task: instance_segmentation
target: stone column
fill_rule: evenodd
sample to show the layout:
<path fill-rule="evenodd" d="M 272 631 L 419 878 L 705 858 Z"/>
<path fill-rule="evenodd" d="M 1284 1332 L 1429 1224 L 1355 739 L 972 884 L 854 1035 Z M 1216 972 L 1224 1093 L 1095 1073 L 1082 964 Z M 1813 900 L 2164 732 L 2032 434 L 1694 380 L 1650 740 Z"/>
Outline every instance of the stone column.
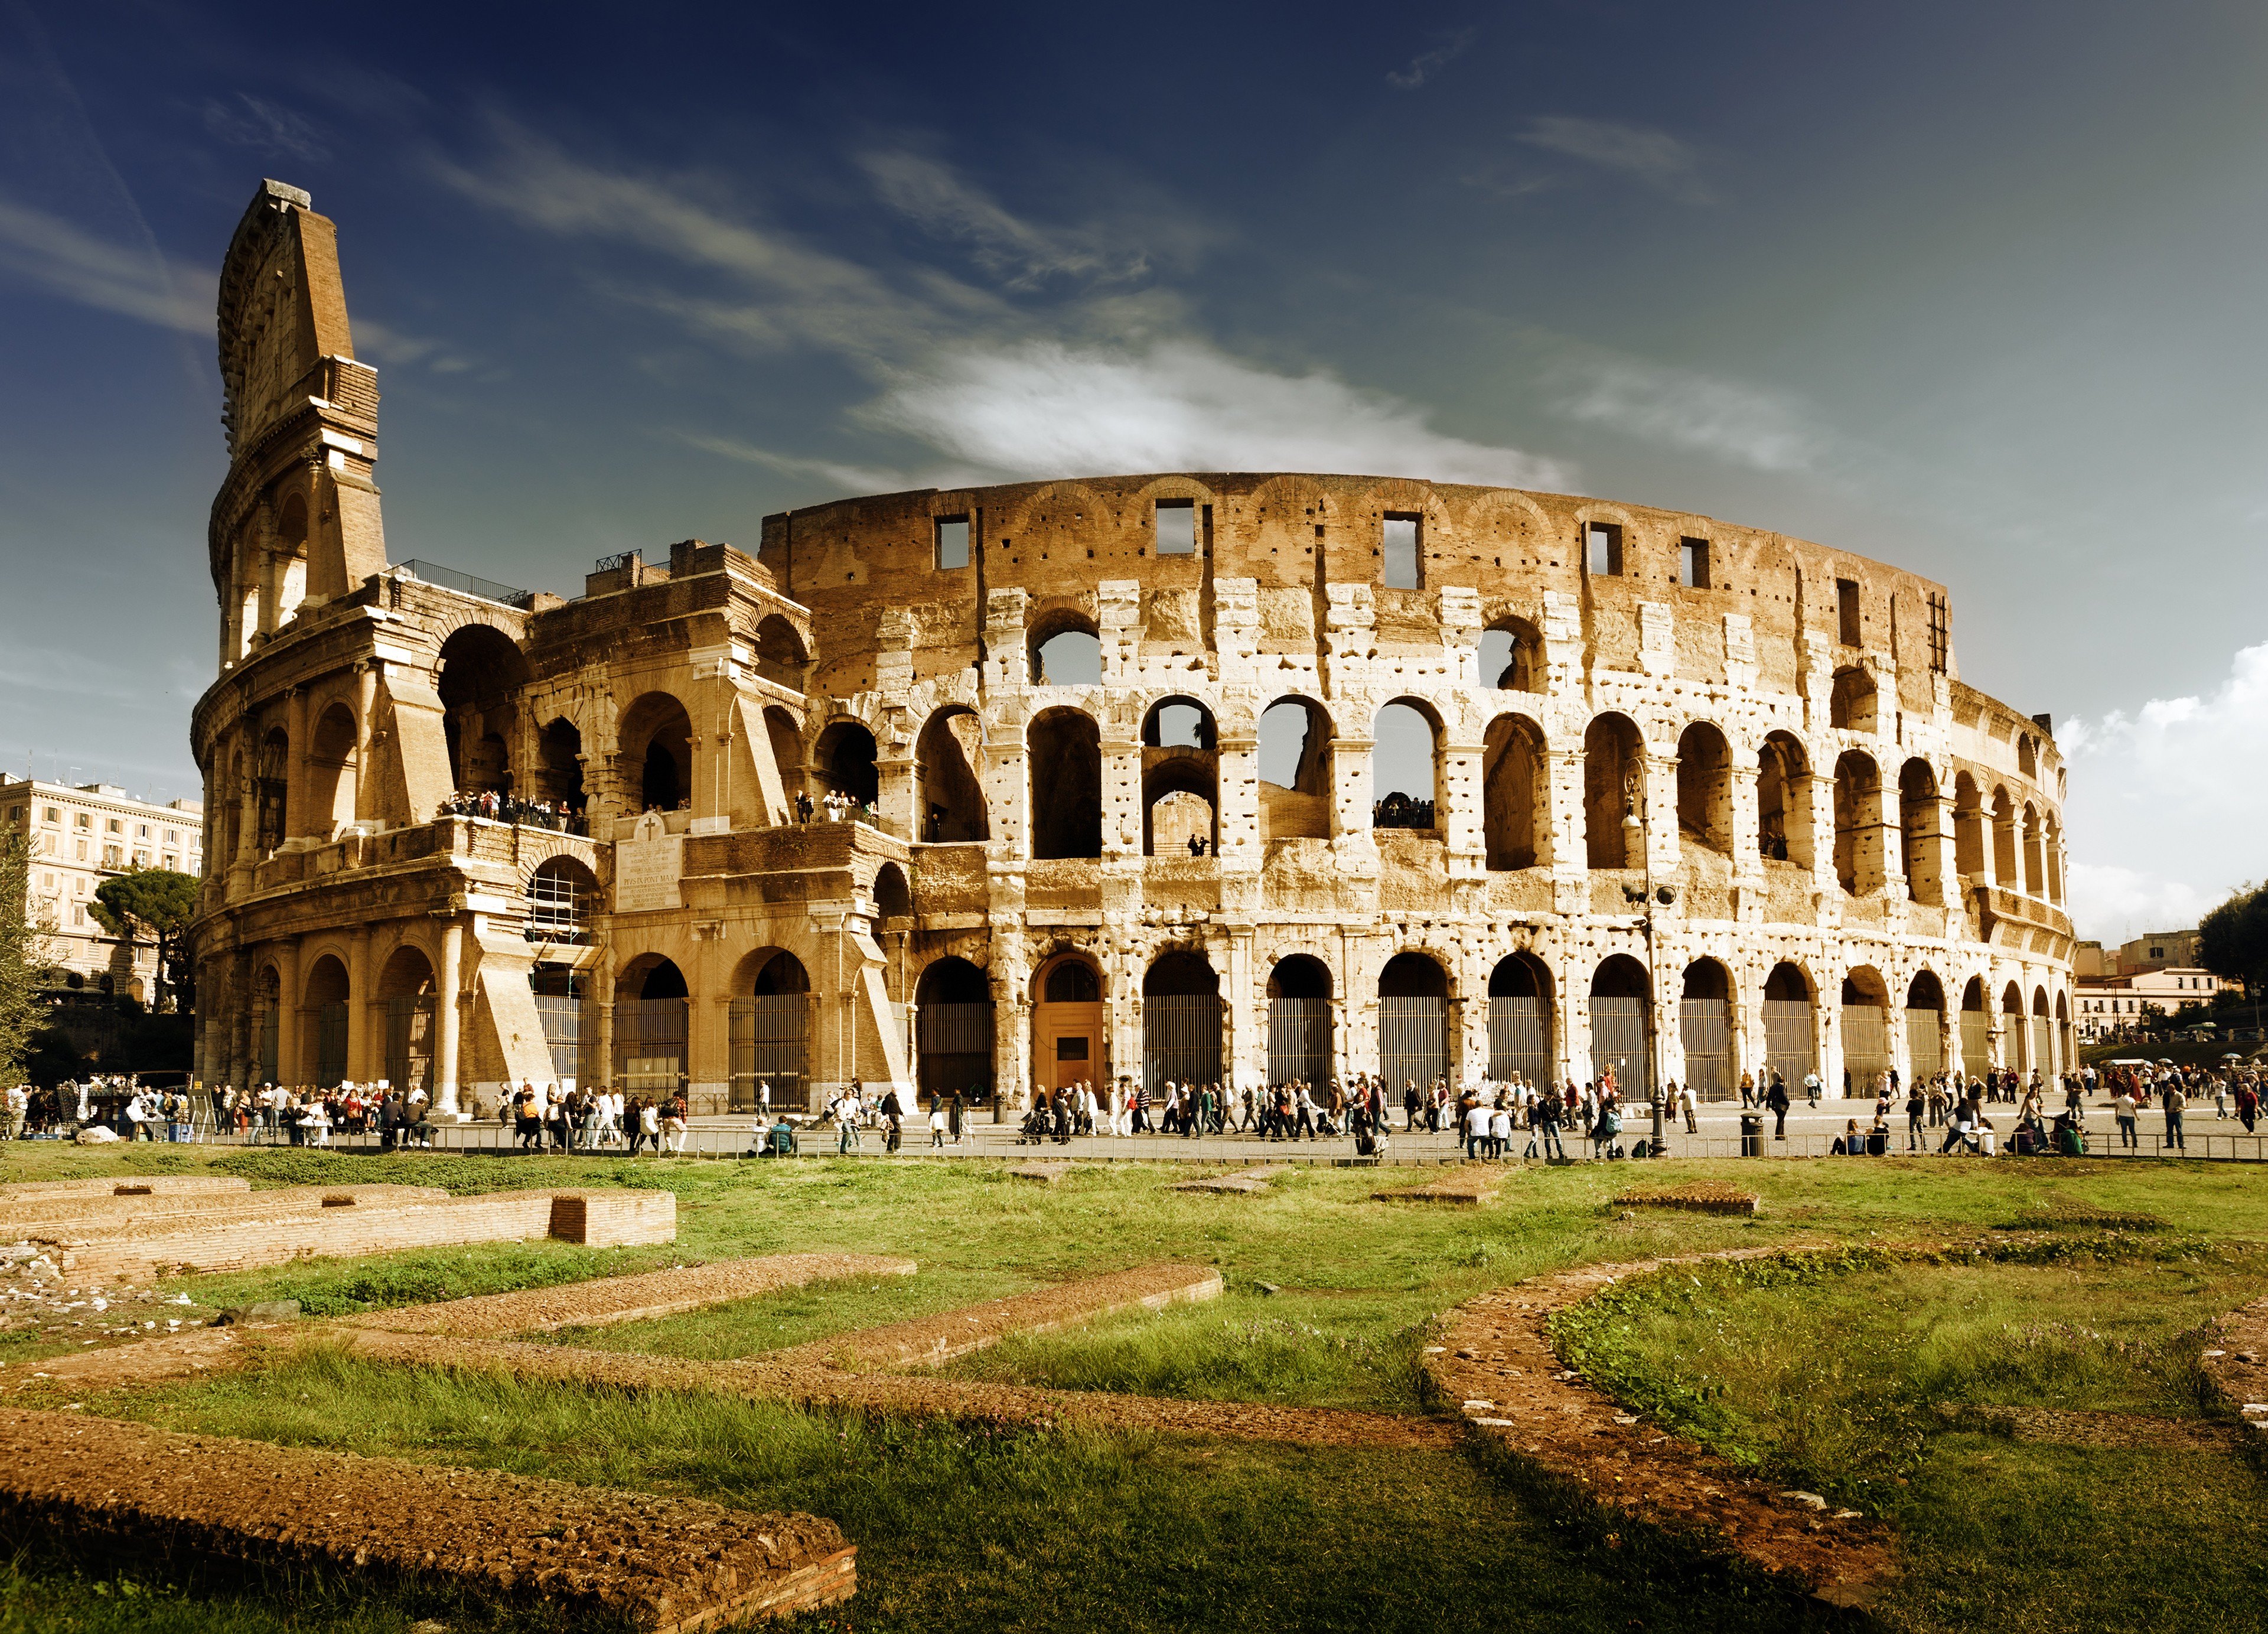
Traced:
<path fill-rule="evenodd" d="M 1466 857 L 1469 872 L 1483 872 L 1485 862 L 1485 798 L 1482 774 L 1484 746 L 1481 742 L 1453 742 L 1444 744 L 1438 783 L 1442 806 L 1437 813 L 1437 823 L 1445 834 L 1447 849 L 1451 858 Z"/>
<path fill-rule="evenodd" d="M 372 773 L 372 724 L 377 673 L 373 666 L 365 660 L 357 665 L 354 673 L 355 758 L 353 816 L 357 821 L 370 818 L 374 782 Z"/>
<path fill-rule="evenodd" d="M 1252 933 L 1249 928 L 1232 929 L 1227 941 L 1227 969 L 1223 977 L 1225 1043 L 1222 1071 L 1225 1089 L 1262 1081 L 1265 1070 L 1265 1012 L 1264 982 L 1255 974 L 1252 954 Z"/>
<path fill-rule="evenodd" d="M 286 799 L 282 836 L 287 841 L 304 833 L 308 828 L 306 776 L 308 759 L 308 699 L 304 687 L 291 688 L 287 702 L 287 723 Z"/>
<path fill-rule="evenodd" d="M 1223 734 L 1218 738 L 1217 774 L 1219 849 L 1225 869 L 1258 870 L 1265 857 L 1259 808 L 1256 734 Z"/>
<path fill-rule="evenodd" d="M 884 832 L 911 842 L 927 838 L 924 827 L 925 813 L 919 809 L 919 782 L 917 758 L 909 753 L 878 759 L 879 793 L 878 803 L 880 824 Z"/>
<path fill-rule="evenodd" d="M 1144 834 L 1147 816 L 1143 801 L 1143 747 L 1138 740 L 1105 734 L 1099 746 L 1101 756 L 1101 853 L 1104 857 L 1138 857 L 1145 854 Z"/>
<path fill-rule="evenodd" d="M 459 1067 L 462 1022 L 460 989 L 462 979 L 464 927 L 461 918 L 453 916 L 442 926 L 439 968 L 436 986 L 433 1112 L 453 1119 L 459 1112 Z"/>
<path fill-rule="evenodd" d="M 1373 803 L 1371 758 L 1375 740 L 1368 737 L 1341 737 L 1331 740 L 1333 784 L 1332 838 L 1358 837 L 1367 842 L 1372 832 Z"/>
<path fill-rule="evenodd" d="M 277 997 L 278 1020 L 277 1072 L 281 1082 L 296 1085 L 308 1081 L 310 1077 L 301 1056 L 300 1023 L 299 949 L 297 940 L 286 940 L 278 946 L 276 955 L 279 985 Z"/>

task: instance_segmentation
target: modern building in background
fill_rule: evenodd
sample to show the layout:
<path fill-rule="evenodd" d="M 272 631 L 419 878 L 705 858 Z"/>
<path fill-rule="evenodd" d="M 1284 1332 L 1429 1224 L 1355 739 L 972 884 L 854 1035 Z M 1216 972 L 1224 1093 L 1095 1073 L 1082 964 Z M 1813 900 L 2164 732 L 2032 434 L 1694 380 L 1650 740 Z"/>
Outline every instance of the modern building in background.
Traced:
<path fill-rule="evenodd" d="M 102 784 L 80 784 L 0 777 L 0 828 L 27 841 L 31 852 L 26 918 L 48 925 L 47 987 L 79 993 L 110 993 L 149 1003 L 153 995 L 157 969 L 154 946 L 132 945 L 105 931 L 90 909 L 101 881 L 135 868 L 161 868 L 199 876 L 203 865 L 202 805 L 187 799 L 159 804 L 134 799 L 122 787 Z"/>
<path fill-rule="evenodd" d="M 2114 953 L 2111 973 L 2128 977 L 2147 972 L 2176 970 L 2195 973 L 2200 968 L 2199 934 L 2196 928 L 2147 932 L 2122 945 Z"/>
<path fill-rule="evenodd" d="M 571 600 L 389 557 L 379 516 L 376 372 L 355 358 L 331 225 L 298 190 L 268 183 L 239 223 L 220 277 L 220 345 L 232 463 L 210 517 L 220 666 L 191 724 L 207 791 L 209 874 L 196 931 L 201 1071 L 208 1080 L 418 1084 L 443 1113 L 525 1078 L 603 1078 L 634 1093 L 684 1090 L 696 1112 L 819 1095 L 851 1077 L 924 1093 L 1105 1081 L 1467 1078 L 1676 1080 L 1722 1096 L 1746 1071 L 1871 1088 L 1877 1073 L 2058 1068 L 2073 1050 L 2060 755 L 2048 726 L 1959 681 L 1945 587 L 1901 570 L 1767 531 L 1624 503 L 1395 477 L 1177 472 L 874 496 L 767 518 L 757 555 L 697 541 L 602 559 Z"/>
<path fill-rule="evenodd" d="M 2231 983 L 2201 967 L 2141 968 L 2132 975 L 2076 979 L 2073 986 L 2080 1041 L 2087 1044 L 2112 1039 L 2151 1027 L 2157 1019 L 2174 1015 L 2184 1004 L 2199 1003 L 2211 1006 Z M 2194 931 L 2176 934 L 2194 939 Z"/>

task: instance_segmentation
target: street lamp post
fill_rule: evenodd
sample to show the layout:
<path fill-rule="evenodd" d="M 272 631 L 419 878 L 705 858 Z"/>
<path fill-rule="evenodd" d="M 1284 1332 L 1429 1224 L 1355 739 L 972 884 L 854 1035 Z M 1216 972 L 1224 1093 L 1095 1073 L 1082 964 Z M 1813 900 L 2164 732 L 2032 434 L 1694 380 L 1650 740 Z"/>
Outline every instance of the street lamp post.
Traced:
<path fill-rule="evenodd" d="M 1646 997 L 1645 1002 L 1646 1076 L 1652 1115 L 1650 1156 L 1667 1156 L 1666 1118 L 1656 1071 L 1655 1001 L 1656 981 L 1653 911 L 1658 894 L 1652 872 L 1650 821 L 1639 795 L 1638 777 L 1634 772 L 1626 778 L 1624 826 L 1626 856 L 1634 837 L 1643 856 L 1644 886 L 1636 889 L 1627 885 L 1623 887 L 1626 902 L 1642 906 L 1642 928 L 1646 949 Z M 1675 900 L 1673 889 L 1664 887 L 1660 889 L 1659 900 L 1665 905 Z"/>

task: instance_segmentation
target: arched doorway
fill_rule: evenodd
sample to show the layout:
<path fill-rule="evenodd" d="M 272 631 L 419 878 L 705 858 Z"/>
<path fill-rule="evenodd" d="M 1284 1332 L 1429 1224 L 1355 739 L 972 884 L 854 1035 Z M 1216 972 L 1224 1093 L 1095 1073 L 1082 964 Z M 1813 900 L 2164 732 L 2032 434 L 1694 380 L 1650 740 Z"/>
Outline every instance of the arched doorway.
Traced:
<path fill-rule="evenodd" d="M 1144 1088 L 1156 1093 L 1167 1079 L 1182 1085 L 1219 1083 L 1221 1075 L 1221 1011 L 1219 977 L 1203 952 L 1164 953 L 1151 966 L 1143 981 Z"/>
<path fill-rule="evenodd" d="M 817 777 L 826 791 L 848 799 L 859 814 L 865 814 L 878 802 L 880 789 L 877 746 L 873 732 L 858 721 L 837 720 L 827 727 L 814 746 L 814 761 Z"/>
<path fill-rule="evenodd" d="M 1844 893 L 1854 895 L 1868 895 L 1881 889 L 1885 880 L 1886 854 L 1880 773 L 1874 760 L 1863 752 L 1847 750 L 1837 761 L 1834 782 L 1834 806 L 1836 824 L 1836 871 Z"/>
<path fill-rule="evenodd" d="M 326 954 L 315 961 L 305 981 L 305 1004 L 313 1020 L 313 1084 L 327 1089 L 343 1082 L 347 1075 L 350 983 L 344 964 L 336 955 Z"/>
<path fill-rule="evenodd" d="M 1532 622 L 1508 616 L 1498 619 L 1483 632 L 1478 646 L 1478 678 L 1482 688 L 1540 694 L 1547 689 L 1542 637 Z"/>
<path fill-rule="evenodd" d="M 1033 1009 L 1033 1073 L 1039 1087 L 1052 1089 L 1086 1081 L 1101 1086 L 1111 1079 L 1101 979 L 1097 968 L 1083 955 L 1066 953 L 1043 966 L 1034 983 L 1038 999 Z"/>
<path fill-rule="evenodd" d="M 1216 725 L 1211 711 L 1193 699 L 1177 696 L 1159 701 L 1149 711 L 1143 728 L 1141 801 L 1143 808 L 1145 855 L 1155 856 L 1217 854 L 1218 761 Z"/>
<path fill-rule="evenodd" d="M 934 711 L 924 727 L 916 746 L 917 776 L 921 792 L 918 835 L 922 842 L 934 843 L 979 842 L 990 838 L 984 794 L 975 769 L 983 756 L 982 719 L 972 710 L 954 706 Z"/>
<path fill-rule="evenodd" d="M 681 969 L 672 961 L 657 954 L 644 954 L 630 962 L 618 978 L 614 1009 L 614 1083 L 616 1089 L 627 1094 L 652 1098 L 674 1095 L 684 1086 L 688 1042 L 688 987 Z"/>
<path fill-rule="evenodd" d="M 1397 1098 L 1406 1082 L 1415 1082 L 1422 1091 L 1449 1071 L 1447 1029 L 1449 980 L 1443 968 L 1428 954 L 1403 952 L 1388 961 L 1379 976 L 1380 1076 L 1386 1085 L 1389 1100 Z"/>
<path fill-rule="evenodd" d="M 1538 856 L 1537 815 L 1550 812 L 1550 793 L 1542 735 L 1533 723 L 1518 716 L 1502 715 L 1491 721 L 1483 744 L 1483 791 L 1485 866 L 1491 871 L 1521 870 L 1536 865 Z"/>
<path fill-rule="evenodd" d="M 1901 769 L 1899 783 L 1899 823 L 1902 837 L 1902 857 L 1910 900 L 1928 905 L 1943 904 L 1943 883 L 1940 876 L 1941 808 L 1934 772 L 1926 760 L 1911 758 Z"/>
<path fill-rule="evenodd" d="M 1489 1074 L 1493 1079 L 1508 1080 L 1515 1074 L 1530 1085 L 1550 1086 L 1555 1081 L 1556 1064 L 1553 1048 L 1550 973 L 1535 955 L 1521 951 L 1500 960 L 1491 971 L 1489 984 L 1488 1028 L 1490 1049 Z"/>
<path fill-rule="evenodd" d="M 1618 1088 L 1625 1098 L 1648 1094 L 1646 1012 L 1649 986 L 1646 968 L 1632 957 L 1616 953 L 1604 960 L 1594 972 L 1590 997 L 1592 1080 L 1602 1082 L 1610 1067 Z"/>
<path fill-rule="evenodd" d="M 1695 722 L 1685 728 L 1678 745 L 1677 790 L 1678 821 L 1683 839 L 1728 857 L 1732 852 L 1733 806 L 1729 747 L 1722 732 L 1710 722 Z"/>
<path fill-rule="evenodd" d="M 586 808 L 581 733 L 577 726 L 563 718 L 556 718 L 542 728 L 538 742 L 539 767 L 536 797 L 548 800 L 570 815 L 580 815 Z"/>
<path fill-rule="evenodd" d="M 1685 1084 L 1698 1099 L 1713 1101 L 1730 1099 L 1734 1083 L 1731 1049 L 1732 984 L 1729 970 L 1716 960 L 1702 959 L 1690 963 L 1683 974 L 1680 1008 L 1680 1032 L 1685 1061 Z"/>
<path fill-rule="evenodd" d="M 1763 1007 L 1765 1033 L 1764 1071 L 1757 1088 L 1767 1090 L 1775 1073 L 1790 1087 L 1799 1086 L 1806 1075 L 1816 1070 L 1817 1054 L 1814 989 L 1807 975 L 1793 962 L 1781 961 L 1767 977 Z"/>
<path fill-rule="evenodd" d="M 1029 855 L 1035 859 L 1099 857 L 1101 853 L 1101 762 L 1098 726 L 1094 718 L 1077 709 L 1057 708 L 1042 712 L 1027 730 L 1030 803 Z"/>
<path fill-rule="evenodd" d="M 1905 1001 L 1905 1026 L 1909 1073 L 1911 1083 L 1925 1084 L 1944 1070 L 1943 1030 L 1944 993 L 1937 977 L 1926 969 L 1917 974 L 1910 983 Z"/>
<path fill-rule="evenodd" d="M 1642 866 L 1644 859 L 1631 854 L 1636 830 L 1624 828 L 1633 805 L 1645 799 L 1642 780 L 1643 747 L 1638 729 L 1627 717 L 1604 713 L 1593 720 L 1585 735 L 1585 835 L 1587 866 L 1595 870 Z"/>
<path fill-rule="evenodd" d="M 973 1105 L 989 1100 L 993 1068 L 995 1011 L 986 974 L 966 959 L 947 955 L 930 962 L 917 983 L 917 1078 L 920 1093 L 932 1100 L 958 1092 Z"/>
<path fill-rule="evenodd" d="M 359 771 L 355 718 L 346 703 L 335 703 L 323 711 L 313 728 L 306 774 L 307 781 L 307 810 L 301 821 L 302 831 L 327 841 L 355 819 Z"/>
<path fill-rule="evenodd" d="M 511 637 L 490 626 L 472 623 L 452 633 L 441 645 L 436 689 L 445 713 L 445 729 L 454 787 L 460 791 L 512 791 L 514 786 L 510 747 L 516 737 L 519 693 L 530 677 L 526 659 Z"/>
<path fill-rule="evenodd" d="M 1330 1076 L 1332 1039 L 1331 976 L 1328 968 L 1310 955 L 1291 955 L 1277 961 L 1267 983 L 1269 1013 L 1267 1081 L 1271 1086 L 1298 1080 L 1313 1086 L 1325 1084 Z"/>
<path fill-rule="evenodd" d="M 688 805 L 694 785 L 692 767 L 693 730 L 688 712 L 678 700 L 666 693 L 651 693 L 641 696 L 625 710 L 617 730 L 620 764 L 627 771 L 630 789 L 636 791 L 637 811 L 671 812 Z"/>
<path fill-rule="evenodd" d="M 1787 862 L 1807 871 L 1812 866 L 1811 776 L 1808 758 L 1800 741 L 1786 732 L 1770 733 L 1759 751 L 1757 791 L 1760 849 L 1765 859 Z"/>
<path fill-rule="evenodd" d="M 1256 755 L 1262 836 L 1264 841 L 1293 838 L 1329 838 L 1332 828 L 1333 778 L 1331 741 L 1335 732 L 1328 715 L 1313 700 L 1294 696 L 1277 699 L 1260 715 Z"/>
<path fill-rule="evenodd" d="M 1991 1067 L 1990 1018 L 1984 986 L 1981 977 L 1973 977 L 1964 987 L 1960 1020 L 1961 1045 L 1965 1076 L 1971 1078 L 1979 1077 Z"/>
<path fill-rule="evenodd" d="M 2004 990 L 2001 1003 L 2003 1067 L 2021 1073 L 2038 1064 L 2029 1054 L 2029 1034 L 2022 996 L 2016 983 L 2011 981 Z"/>
<path fill-rule="evenodd" d="M 810 1102 L 807 1067 L 811 983 L 804 965 L 792 954 L 783 950 L 762 949 L 741 961 L 741 990 L 733 995 L 729 1012 L 731 1056 L 731 1103 L 734 1110 L 752 1110 L 761 1103 L 761 1085 L 770 1084 L 772 1108 L 805 1107 Z"/>
<path fill-rule="evenodd" d="M 433 1027 L 437 1003 L 436 984 L 431 962 L 420 949 L 407 945 L 396 948 L 382 968 L 377 989 L 384 1013 L 383 1078 L 392 1088 L 407 1093 L 419 1088 L 431 1094 Z"/>
<path fill-rule="evenodd" d="M 1440 790 L 1440 724 L 1429 707 L 1411 700 L 1397 699 L 1379 709 L 1373 724 L 1372 779 L 1373 827 L 1436 832 Z"/>
<path fill-rule="evenodd" d="M 2058 1061 L 2054 1052 L 2049 1005 L 2044 989 L 2036 988 L 2031 1003 L 2029 1069 L 2039 1071 L 2043 1075 L 2051 1075 L 2057 1070 Z"/>
<path fill-rule="evenodd" d="M 1841 997 L 1841 1019 L 1844 1065 L 1842 1093 L 1845 1098 L 1872 1099 L 1877 1092 L 1877 1079 L 1893 1069 L 1888 1027 L 1889 996 L 1881 975 L 1870 967 L 1854 968 L 1844 980 Z"/>

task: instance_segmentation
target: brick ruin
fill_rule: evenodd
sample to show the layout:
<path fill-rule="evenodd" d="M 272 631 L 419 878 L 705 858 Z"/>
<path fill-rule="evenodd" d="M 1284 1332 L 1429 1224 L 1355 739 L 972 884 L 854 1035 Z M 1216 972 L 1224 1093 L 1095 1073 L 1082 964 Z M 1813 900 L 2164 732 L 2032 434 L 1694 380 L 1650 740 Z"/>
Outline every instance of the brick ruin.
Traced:
<path fill-rule="evenodd" d="M 2072 1055 L 2060 755 L 2050 729 L 1960 681 L 1945 587 L 1893 567 L 1764 530 L 1611 501 L 1389 477 L 1180 472 L 873 496 L 769 517 L 755 553 L 697 540 L 602 560 L 573 600 L 389 557 L 376 488 L 377 375 L 355 357 L 332 226 L 297 189 L 267 183 L 243 217 L 222 273 L 220 336 L 231 457 L 209 536 L 221 618 L 220 672 L 192 724 L 206 789 L 208 880 L 198 928 L 201 1072 L 209 1082 L 419 1082 L 446 1114 L 527 1078 L 687 1092 L 696 1113 L 821 1096 L 852 1077 L 928 1093 L 1074 1081 L 1505 1075 L 1675 1079 L 1721 1095 L 1748 1070 L 1871 1086 L 1876 1072 L 2057 1067 Z M 574 829 L 439 813 L 454 794 L 490 791 L 571 808 Z"/>

